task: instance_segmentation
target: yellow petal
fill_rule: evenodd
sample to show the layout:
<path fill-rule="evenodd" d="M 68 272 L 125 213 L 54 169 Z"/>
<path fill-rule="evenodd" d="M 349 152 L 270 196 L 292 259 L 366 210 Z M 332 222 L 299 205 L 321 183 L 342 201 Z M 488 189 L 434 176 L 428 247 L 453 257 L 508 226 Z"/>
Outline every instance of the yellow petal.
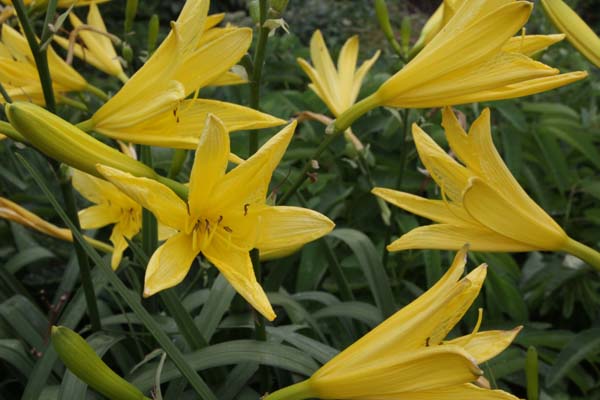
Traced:
<path fill-rule="evenodd" d="M 445 346 L 447 344 L 459 346 L 463 348 L 472 356 L 476 359 L 477 364 L 481 364 L 501 353 L 509 346 L 523 327 L 518 327 L 508 331 L 499 330 L 478 332 L 471 335 L 467 335 L 451 340 L 442 342 Z"/>
<path fill-rule="evenodd" d="M 532 56 L 544 50 L 550 46 L 563 40 L 565 36 L 564 34 L 554 34 L 550 35 L 525 35 L 512 37 L 503 47 L 502 50 L 506 52 L 517 52 L 528 56 Z"/>
<path fill-rule="evenodd" d="M 407 193 L 384 188 L 373 188 L 372 193 L 381 198 L 409 212 L 423 217 L 439 223 L 450 224 L 459 226 L 464 225 L 469 225 L 474 222 L 468 213 L 461 208 L 451 203 L 440 200 L 432 200 L 424 198 Z"/>
<path fill-rule="evenodd" d="M 516 98 L 538 93 L 550 90 L 567 85 L 587 77 L 588 73 L 584 71 L 578 71 L 552 76 L 542 77 L 508 85 L 502 87 L 456 96 L 449 96 L 443 100 L 444 105 L 455 105 L 479 102 Z"/>
<path fill-rule="evenodd" d="M 502 390 L 493 390 L 481 388 L 472 384 L 464 384 L 462 385 L 455 385 L 433 390 L 413 392 L 409 393 L 403 392 L 398 393 L 387 396 L 380 396 L 378 400 L 388 399 L 417 400 L 465 400 L 518 400 L 518 398 Z"/>
<path fill-rule="evenodd" d="M 71 232 L 67 229 L 61 228 L 46 221 L 15 203 L 5 198 L 0 197 L 0 217 L 8 220 L 13 221 L 47 235 L 67 241 L 72 241 Z"/>
<path fill-rule="evenodd" d="M 117 206 L 122 206 L 129 207 L 135 204 L 132 200 L 111 183 L 88 174 L 73 168 L 70 171 L 72 179 L 72 183 L 75 189 L 85 198 L 91 202 L 98 204 L 111 203 Z"/>
<path fill-rule="evenodd" d="M 598 67 L 600 67 L 600 38 L 594 32 L 566 3 L 561 0 L 542 0 L 542 4 L 547 14 L 552 22 L 559 30 L 567 35 L 567 40 L 589 60 Z"/>
<path fill-rule="evenodd" d="M 293 136 L 297 123 L 293 121 L 270 139 L 252 156 L 243 163 L 231 170 L 216 187 L 212 196 L 210 209 L 219 210 L 227 210 L 237 207 L 239 213 L 243 215 L 245 204 L 254 204 L 259 203 L 264 204 L 266 193 L 272 174 L 282 157 Z"/>
<path fill-rule="evenodd" d="M 297 61 L 300 66 L 309 77 L 312 82 L 309 86 L 326 105 L 329 110 L 336 116 L 340 115 L 344 110 L 339 105 L 336 98 L 333 97 L 333 91 L 331 93 L 324 76 L 323 79 L 319 72 L 315 69 L 307 62 L 304 59 L 298 58 Z"/>
<path fill-rule="evenodd" d="M 162 290 L 170 288 L 181 282 L 187 274 L 198 252 L 193 250 L 192 241 L 192 237 L 183 233 L 179 233 L 169 239 L 155 251 L 150 260 L 146 271 L 144 289 L 144 297 L 150 296 Z"/>
<path fill-rule="evenodd" d="M 225 17 L 225 13 L 221 13 L 217 14 L 208 15 L 204 23 L 204 27 L 203 28 L 205 32 L 219 24 L 224 18 Z"/>
<path fill-rule="evenodd" d="M 386 395 L 440 389 L 445 387 L 467 383 L 478 378 L 482 373 L 469 355 L 459 347 L 453 346 L 435 346 L 414 351 L 398 353 L 394 351 L 389 351 L 385 358 L 379 358 L 369 363 L 356 365 L 352 368 L 341 368 L 323 375 L 319 369 L 310 379 L 310 385 L 319 398 L 342 399 L 376 399 Z"/>
<path fill-rule="evenodd" d="M 282 248 L 297 247 L 317 239 L 327 234 L 334 228 L 335 224 L 327 217 L 315 211 L 308 209 L 296 207 L 276 206 L 266 206 L 259 213 L 259 222 L 260 226 L 258 235 L 255 246 L 262 252 L 272 252 Z"/>
<path fill-rule="evenodd" d="M 470 247 L 475 251 L 515 252 L 528 251 L 533 251 L 537 249 L 528 244 L 517 241 L 494 232 L 482 226 L 482 228 L 462 226 L 458 226 L 447 224 L 433 224 L 435 225 L 422 226 L 414 229 L 403 235 L 398 239 L 387 246 L 387 251 L 398 251 L 410 249 L 427 249 L 456 250 L 461 248 L 465 243 L 469 243 Z"/>
<path fill-rule="evenodd" d="M 110 239 L 114 246 L 113 254 L 111 260 L 111 266 L 113 270 L 117 269 L 122 258 L 123 252 L 127 249 L 128 245 L 127 240 L 131 240 L 141 229 L 141 212 L 138 211 L 138 218 L 131 220 L 127 220 L 121 221 L 114 226 L 111 234 Z"/>
<path fill-rule="evenodd" d="M 226 86 L 244 84 L 248 82 L 247 74 L 243 73 L 238 73 L 238 71 L 232 71 L 230 70 L 220 75 L 213 80 L 207 85 L 212 86 Z"/>
<path fill-rule="evenodd" d="M 207 259 L 214 264 L 239 294 L 259 312 L 266 318 L 271 321 L 275 318 L 275 314 L 265 293 L 256 279 L 249 254 L 249 249 L 241 249 L 236 246 L 225 238 L 216 233 L 209 246 L 203 252 Z"/>
<path fill-rule="evenodd" d="M 353 86 L 359 47 L 359 43 L 358 36 L 356 35 L 347 40 L 340 51 L 337 64 L 339 73 L 339 87 L 341 104 L 344 111 L 353 104 L 355 100 L 352 96 L 352 92 Z"/>
<path fill-rule="evenodd" d="M 97 205 L 84 209 L 79 212 L 79 220 L 80 224 L 83 229 L 94 229 L 118 222 L 120 220 L 121 214 L 120 210 L 116 207 L 110 206 L 107 204 L 100 204 L 102 205 Z"/>
<path fill-rule="evenodd" d="M 359 94 L 362 84 L 364 78 L 371 68 L 375 63 L 381 53 L 379 49 L 371 58 L 367 60 L 358 68 L 354 77 L 354 80 L 352 84 L 352 91 L 350 96 L 351 102 L 352 105 L 356 100 Z"/>
<path fill-rule="evenodd" d="M 208 200 L 216 184 L 221 180 L 225 173 L 227 167 L 230 150 L 230 145 L 229 134 L 219 119 L 210 113 L 207 119 L 206 125 L 199 142 L 195 155 L 194 163 L 190 174 L 189 197 L 188 201 L 191 217 L 196 218 L 207 213 Z"/>
<path fill-rule="evenodd" d="M 430 137 L 419 127 L 413 123 L 412 132 L 416 147 L 420 158 L 426 168 L 441 189 L 443 195 L 447 197 L 457 204 L 461 204 L 461 196 L 462 192 L 467 185 L 468 180 L 472 173 L 452 159 L 443 149 L 436 144 L 434 140 Z"/>
<path fill-rule="evenodd" d="M 151 179 L 134 177 L 133 175 L 106 166 L 98 165 L 97 169 L 104 177 L 125 193 L 132 199 L 152 212 L 157 218 L 160 223 L 174 228 L 180 230 L 184 230 L 187 219 L 187 204 L 177 196 L 171 189 L 160 183 Z"/>
<path fill-rule="evenodd" d="M 182 64 L 177 70 L 173 78 L 183 84 L 186 90 L 186 94 L 190 94 L 195 90 L 207 85 L 226 72 L 241 59 L 248 49 L 251 43 L 252 34 L 252 30 L 248 28 L 239 28 L 203 45 L 184 59 Z"/>
<path fill-rule="evenodd" d="M 510 199 L 510 193 L 506 194 L 508 198 L 491 187 L 482 180 L 475 177 L 470 179 L 469 185 L 465 190 L 463 196 L 464 207 L 471 216 L 489 229 L 499 234 L 541 250 L 556 250 L 561 248 L 566 242 L 568 238 L 565 233 L 555 222 L 551 224 L 537 219 L 529 209 L 522 209 Z"/>
<path fill-rule="evenodd" d="M 324 89 L 326 90 L 336 106 L 337 109 L 344 110 L 341 106 L 339 90 L 340 84 L 338 75 L 320 30 L 316 30 L 311 37 L 310 46 L 310 50 L 312 62 L 316 70 L 321 77 L 324 85 Z"/>

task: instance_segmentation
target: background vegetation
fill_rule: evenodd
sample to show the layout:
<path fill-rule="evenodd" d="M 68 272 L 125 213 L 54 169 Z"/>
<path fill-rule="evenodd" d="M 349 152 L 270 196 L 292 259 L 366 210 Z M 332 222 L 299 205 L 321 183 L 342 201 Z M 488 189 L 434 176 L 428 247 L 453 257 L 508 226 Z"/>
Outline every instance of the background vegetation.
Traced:
<path fill-rule="evenodd" d="M 410 251 L 388 254 L 385 245 L 417 225 L 430 223 L 395 209 L 387 217 L 369 192 L 373 185 L 394 188 L 433 198 L 440 196 L 431 180 L 424 174 L 401 112 L 379 109 L 358 121 L 352 129 L 369 148 L 365 163 L 341 140 L 319 160 L 319 170 L 301 193 L 302 202 L 334 219 L 338 227 L 333 235 L 309 245 L 288 258 L 264 264 L 263 282 L 280 316 L 268 330 L 269 343 L 283 343 L 288 347 L 271 348 L 262 359 L 235 361 L 244 350 L 243 340 L 213 368 L 203 368 L 203 377 L 217 389 L 218 399 L 258 399 L 258 394 L 291 382 L 294 374 L 313 368 L 347 346 L 393 311 L 412 300 L 435 282 L 451 262 L 452 251 Z M 471 253 L 471 268 L 485 261 L 491 266 L 482 294 L 453 335 L 469 333 L 475 325 L 477 307 L 484 307 L 483 329 L 526 327 L 506 352 L 482 366 L 492 385 L 526 397 L 525 357 L 530 346 L 537 348 L 542 399 L 600 399 L 600 276 L 575 258 L 561 254 L 536 252 L 516 254 Z M 589 70 L 590 78 L 564 88 L 521 99 L 457 107 L 470 122 L 487 106 L 492 107 L 494 140 L 508 166 L 527 192 L 575 239 L 600 249 L 600 73 L 565 41 L 542 54 L 543 61 L 564 71 Z M 60 320 L 86 332 L 86 321 L 72 246 L 32 232 L 12 222 L 0 222 L 0 399 L 14 399 L 26 394 L 41 393 L 37 399 L 82 398 L 86 387 L 58 364 L 44 362 L 50 326 Z M 360 34 L 362 60 L 381 48 L 384 53 L 365 81 L 362 95 L 369 93 L 402 65 L 379 31 L 371 1 L 292 0 L 284 16 L 291 33 L 279 32 L 269 40 L 261 107 L 267 112 L 286 119 L 306 110 L 328 114 L 325 106 L 307 87 L 307 78 L 296 64 L 296 57 L 310 58 L 307 47 L 312 31 L 321 28 L 330 48 L 338 50 L 349 35 Z M 107 284 L 96 274 L 104 331 L 88 340 L 122 376 L 142 386 L 152 385 L 159 358 L 150 357 L 158 346 Z M 246 305 L 217 274 L 200 260 L 177 292 L 211 345 L 252 337 L 252 321 Z M 43 171 L 48 171 L 40 154 L 11 141 L 0 142 L 0 193 L 51 221 L 61 225 L 49 202 L 14 156 L 19 153 Z M 325 127 L 315 122 L 303 122 L 274 179 L 272 190 L 277 195 L 323 138 Z M 166 31 L 167 21 L 176 17 L 183 1 L 142 0 L 135 24 L 135 35 L 127 38 L 134 50 L 134 66 L 142 63 L 149 17 L 158 14 Z M 397 2 L 392 9 L 392 21 L 398 28 L 403 16 L 410 16 L 413 42 L 436 2 Z M 410 110 L 408 122 L 417 122 L 446 148 L 438 110 Z M 213 2 L 214 12 L 228 11 L 227 20 L 251 27 L 244 0 Z M 110 31 L 120 35 L 123 30 L 123 2 L 115 1 L 101 7 Z M 327 269 L 331 262 L 340 263 L 350 281 L 354 299 L 343 299 Z M 248 89 L 242 86 L 207 90 L 204 95 L 247 105 Z M 156 299 L 145 302 L 165 330 L 182 348 L 186 346 Z M 575 9 L 600 33 L 600 3 L 595 0 L 579 1 Z M 128 283 L 144 268 L 141 260 L 129 251 L 118 275 Z M 180 379 L 171 379 L 162 389 L 166 399 L 193 398 Z M 527 26 L 528 33 L 555 33 L 539 6 Z M 79 63 L 77 67 L 97 85 L 114 91 L 120 84 Z M 171 161 L 171 150 L 155 151 L 155 166 L 166 173 Z M 234 148 L 241 154 L 247 153 L 245 133 L 235 133 Z M 268 379 L 257 372 L 259 362 L 282 368 L 268 370 Z M 67 116 L 78 122 L 83 116 L 69 109 Z M 99 230 L 95 237 L 107 240 L 110 230 Z M 190 156 L 180 178 L 190 172 Z M 269 137 L 272 132 L 261 130 L 261 141 Z M 54 182 L 50 172 L 46 173 L 47 182 Z M 86 398 L 100 398 L 90 391 Z M 174 370 L 167 364 L 162 373 Z"/>

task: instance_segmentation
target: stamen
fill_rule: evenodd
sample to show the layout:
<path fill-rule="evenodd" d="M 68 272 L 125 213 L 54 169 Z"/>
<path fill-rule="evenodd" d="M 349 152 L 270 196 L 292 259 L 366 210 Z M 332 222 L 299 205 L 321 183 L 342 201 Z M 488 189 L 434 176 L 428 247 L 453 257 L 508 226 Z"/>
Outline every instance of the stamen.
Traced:
<path fill-rule="evenodd" d="M 480 328 L 482 322 L 483 316 L 483 309 L 479 307 L 478 312 L 478 319 L 474 328 L 472 332 L 469 336 L 467 340 L 463 345 L 463 346 L 467 346 L 474 337 L 478 332 Z"/>

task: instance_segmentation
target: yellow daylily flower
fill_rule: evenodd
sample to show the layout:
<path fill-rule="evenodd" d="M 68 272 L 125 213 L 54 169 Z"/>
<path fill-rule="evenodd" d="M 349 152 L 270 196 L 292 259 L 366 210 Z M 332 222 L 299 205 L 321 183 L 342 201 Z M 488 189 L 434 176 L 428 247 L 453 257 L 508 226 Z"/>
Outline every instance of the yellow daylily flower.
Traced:
<path fill-rule="evenodd" d="M 79 58 L 108 74 L 116 77 L 125 82 L 129 79 L 124 72 L 105 25 L 97 5 L 94 3 L 90 4 L 87 18 L 87 26 L 95 30 L 83 29 L 84 25 L 74 12 L 68 14 L 76 35 L 68 39 L 55 35 L 54 40 L 62 47 L 67 50 L 71 51 Z M 77 43 L 71 43 L 70 40 L 74 40 L 76 36 L 80 37 L 85 47 Z"/>
<path fill-rule="evenodd" d="M 411 303 L 396 313 L 324 365 L 307 380 L 266 396 L 265 400 L 276 400 L 288 398 L 301 399 L 307 398 L 367 400 L 374 399 L 443 400 L 481 399 L 516 400 L 511 394 L 498 390 L 486 389 L 473 385 L 483 374 L 478 365 L 494 357 L 508 347 L 521 328 L 508 331 L 494 331 L 478 332 L 479 321 L 474 333 L 444 342 L 445 337 L 460 320 L 478 295 L 486 275 L 486 265 L 479 266 L 462 279 L 467 256 L 465 246 L 457 254 L 451 267 L 435 285 Z"/>
<path fill-rule="evenodd" d="M 559 87 L 586 77 L 587 72 L 574 72 L 561 75 L 557 70 L 517 52 L 502 49 L 515 33 L 521 30 L 532 10 L 532 3 L 524 1 L 500 0 L 496 1 L 476 0 L 465 0 L 448 22 L 423 50 L 403 68 L 381 85 L 375 93 L 358 103 L 338 119 L 338 126 L 344 126 L 369 110 L 378 106 L 385 106 L 405 108 L 424 108 L 512 98 L 533 94 Z"/>
<path fill-rule="evenodd" d="M 329 232 L 335 226 L 328 218 L 312 210 L 294 207 L 270 206 L 266 204 L 265 199 L 272 173 L 281 158 L 291 139 L 296 125 L 295 121 L 275 135 L 250 158 L 225 174 L 230 150 L 229 135 L 223 123 L 214 116 L 210 115 L 200 138 L 190 178 L 188 199 L 187 204 L 167 187 L 152 179 L 138 178 L 110 167 L 98 166 L 98 170 L 110 181 L 134 200 L 155 214 L 159 222 L 178 231 L 175 235 L 169 238 L 152 256 L 146 271 L 144 295 L 149 296 L 176 285 L 184 279 L 195 257 L 200 253 L 216 266 L 236 290 L 258 311 L 271 321 L 276 316 L 263 290 L 256 280 L 249 254 L 252 248 L 265 249 L 271 252 L 277 249 L 300 245 L 319 238 Z"/>
<path fill-rule="evenodd" d="M 0 81 L 8 87 L 9 94 L 15 94 L 17 99 L 27 100 L 39 104 L 43 104 L 42 90 L 37 69 L 29 46 L 25 37 L 7 24 L 2 24 L 2 34 L 0 42 Z M 91 85 L 74 69 L 69 65 L 49 46 L 47 50 L 49 68 L 53 83 L 54 90 L 58 94 L 74 91 L 89 91 L 97 94 L 97 89 Z"/>
<path fill-rule="evenodd" d="M 284 121 L 248 108 L 224 102 L 200 99 L 185 99 L 191 94 L 212 83 L 226 73 L 246 52 L 251 42 L 252 31 L 248 28 L 231 28 L 206 43 L 202 40 L 209 4 L 209 0 L 187 0 L 182 11 L 167 37 L 144 65 L 127 82 L 124 86 L 87 121 L 80 126 L 87 130 L 93 130 L 113 138 L 136 143 L 167 147 L 192 149 L 196 147 L 208 113 L 212 113 L 220 117 L 230 131 L 244 129 L 256 129 L 281 125 Z"/>
<path fill-rule="evenodd" d="M 486 251 L 515 252 L 541 250 L 555 251 L 563 250 L 599 266 L 600 254 L 568 237 L 562 228 L 539 206 L 531 199 L 512 175 L 494 146 L 491 134 L 490 111 L 485 109 L 466 134 L 450 107 L 443 110 L 443 126 L 451 149 L 464 164 L 459 163 L 438 146 L 421 128 L 414 123 L 412 133 L 421 160 L 442 192 L 443 200 L 430 200 L 407 193 L 381 188 L 372 189 L 374 194 L 403 209 L 434 221 L 436 224 L 413 229 L 388 246 L 389 252 L 407 249 L 458 249 L 467 241 L 475 251 Z"/>
<path fill-rule="evenodd" d="M 591 62 L 595 65 L 600 68 L 600 38 L 563 0 L 542 0 L 541 2 L 548 16 L 556 28 L 567 36 L 567 40 L 582 54 Z"/>
<path fill-rule="evenodd" d="M 46 235 L 66 241 L 73 242 L 71 231 L 66 228 L 61 228 L 44 220 L 38 216 L 8 199 L 0 197 L 0 218 L 15 222 Z M 107 244 L 84 235 L 86 241 L 99 250 L 106 252 L 112 252 L 113 248 Z"/>
<path fill-rule="evenodd" d="M 79 212 L 80 225 L 82 229 L 94 229 L 103 227 L 107 225 L 114 224 L 110 240 L 114 246 L 111 262 L 112 269 L 118 269 L 123 253 L 128 247 L 127 240 L 131 240 L 140 230 L 142 225 L 142 211 L 141 206 L 121 191 L 111 183 L 77 170 L 73 168 L 72 173 L 73 187 L 85 198 L 95 204 Z"/>
<path fill-rule="evenodd" d="M 359 46 L 359 40 L 357 34 L 346 41 L 340 52 L 336 68 L 320 31 L 316 30 L 311 37 L 310 48 L 311 57 L 314 67 L 301 57 L 296 60 L 304 72 L 308 75 L 312 83 L 308 85 L 326 105 L 333 115 L 337 117 L 354 104 L 359 94 L 363 80 L 368 72 L 377 60 L 380 54 L 379 50 L 369 59 L 362 64 L 358 69 L 356 68 Z M 344 133 L 347 140 L 360 150 L 364 147 L 360 141 L 349 127 Z"/>
<path fill-rule="evenodd" d="M 356 35 L 347 40 L 341 50 L 338 60 L 337 69 L 332 60 L 320 30 L 316 30 L 311 37 L 310 48 L 311 57 L 314 67 L 305 60 L 299 57 L 297 60 L 302 69 L 310 78 L 312 82 L 309 86 L 327 106 L 334 116 L 338 116 L 354 104 L 357 98 L 364 78 L 379 56 L 380 51 L 376 52 L 373 57 L 366 61 L 357 69 L 356 68 L 359 46 L 359 39 Z"/>

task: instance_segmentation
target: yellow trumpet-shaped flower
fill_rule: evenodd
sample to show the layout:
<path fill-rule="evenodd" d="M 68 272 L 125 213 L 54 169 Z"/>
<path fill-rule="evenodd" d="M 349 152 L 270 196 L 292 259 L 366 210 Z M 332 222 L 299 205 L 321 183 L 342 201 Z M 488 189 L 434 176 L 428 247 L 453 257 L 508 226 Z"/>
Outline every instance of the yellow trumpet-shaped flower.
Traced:
<path fill-rule="evenodd" d="M 387 247 L 392 252 L 407 249 L 458 249 L 467 241 L 475 251 L 506 251 L 561 250 L 566 251 L 600 267 L 600 254 L 568 237 L 561 227 L 540 207 L 530 198 L 512 175 L 502 160 L 492 141 L 489 109 L 485 109 L 466 134 L 450 107 L 443 110 L 443 124 L 450 147 L 463 163 L 459 163 L 438 146 L 416 123 L 411 131 L 421 160 L 442 191 L 443 200 L 429 200 L 407 193 L 381 188 L 372 189 L 374 194 L 401 208 L 434 221 L 436 224 L 412 229 Z"/>
<path fill-rule="evenodd" d="M 251 42 L 252 31 L 247 28 L 231 28 L 209 41 L 202 40 L 209 4 L 209 0 L 187 0 L 178 18 L 167 37 L 146 63 L 127 81 L 124 86 L 87 121 L 80 126 L 87 130 L 91 129 L 113 138 L 135 143 L 178 148 L 195 148 L 209 112 L 218 116 L 230 131 L 261 128 L 281 125 L 284 121 L 248 108 L 220 101 L 185 98 L 201 88 L 212 84 L 226 73 L 246 52 Z"/>
<path fill-rule="evenodd" d="M 5 198 L 0 197 L 0 218 L 15 222 L 19 224 L 44 234 L 62 240 L 72 242 L 73 238 L 70 230 L 65 228 L 61 228 L 44 220 L 35 214 L 13 202 Z M 106 252 L 112 252 L 113 248 L 109 245 L 84 235 L 85 240 L 99 250 Z"/>
<path fill-rule="evenodd" d="M 119 78 L 124 82 L 128 79 L 124 72 L 112 42 L 108 35 L 105 25 L 98 7 L 95 3 L 90 4 L 87 19 L 87 26 L 94 30 L 84 29 L 84 25 L 74 12 L 69 13 L 70 20 L 76 34 L 83 42 L 84 46 L 77 43 L 70 43 L 70 39 L 75 39 L 75 36 L 68 39 L 54 35 L 54 40 L 62 47 L 68 50 L 72 50 L 76 56 L 102 71 Z"/>
<path fill-rule="evenodd" d="M 369 110 L 378 106 L 387 106 L 405 108 L 425 108 L 518 97 L 553 89 L 581 79 L 588 75 L 584 72 L 575 72 L 559 75 L 559 71 L 518 52 L 503 49 L 513 35 L 521 29 L 529 17 L 533 5 L 529 2 L 506 0 L 493 1 L 481 0 L 465 0 L 453 16 L 434 38 L 403 68 L 381 85 L 375 93 L 358 103 L 338 119 L 337 127 L 344 126 Z"/>
<path fill-rule="evenodd" d="M 226 173 L 226 169 L 230 150 L 228 133 L 223 123 L 211 115 L 206 123 L 198 145 L 189 183 L 189 197 L 187 203 L 167 187 L 151 179 L 139 178 L 109 167 L 98 166 L 98 170 L 110 181 L 134 200 L 155 214 L 159 222 L 178 231 L 163 244 L 152 256 L 146 271 L 144 295 L 148 296 L 177 284 L 185 278 L 195 257 L 200 253 L 216 266 L 231 284 L 253 307 L 270 320 L 276 317 L 263 290 L 256 280 L 248 251 L 254 248 L 273 252 L 280 248 L 298 246 L 321 237 L 330 231 L 334 225 L 328 218 L 311 210 L 296 207 L 268 206 L 265 201 L 270 178 L 292 137 L 296 123 L 290 124 L 271 139 L 245 162 Z"/>
<path fill-rule="evenodd" d="M 600 38 L 563 0 L 541 0 L 542 4 L 548 16 L 557 29 L 566 34 L 568 41 L 593 64 L 600 68 Z"/>
<path fill-rule="evenodd" d="M 107 225 L 114 224 L 110 240 L 114 246 L 111 262 L 111 266 L 114 270 L 119 266 L 123 253 L 128 247 L 127 240 L 131 239 L 141 230 L 142 212 L 141 206 L 118 189 L 111 183 L 76 170 L 72 170 L 72 179 L 74 188 L 85 198 L 95 204 L 79 212 L 79 218 L 82 229 L 94 229 L 103 227 Z"/>
<path fill-rule="evenodd" d="M 7 24 L 2 24 L 2 36 L 0 42 L 0 81 L 8 87 L 9 95 L 15 95 L 16 99 L 28 100 L 38 104 L 43 104 L 42 90 L 36 65 L 26 38 Z M 50 72 L 55 92 L 59 94 L 74 91 L 96 91 L 80 74 L 57 55 L 58 54 L 49 46 L 47 53 Z M 0 102 L 5 102 L 2 98 Z"/>
<path fill-rule="evenodd" d="M 494 357 L 510 345 L 520 328 L 509 331 L 489 331 L 479 332 L 477 327 L 473 333 L 444 342 L 445 337 L 460 320 L 478 295 L 486 275 L 486 266 L 482 265 L 461 279 L 466 261 L 466 246 L 457 255 L 451 267 L 435 285 L 411 303 L 396 313 L 324 365 L 307 380 L 269 395 L 264 400 L 317 398 L 326 399 L 352 399 L 357 400 L 380 399 L 451 400 L 467 399 L 496 400 L 517 400 L 514 396 L 499 390 L 484 389 L 473 384 L 484 374 L 477 366 Z"/>
<path fill-rule="evenodd" d="M 310 44 L 310 52 L 314 68 L 305 60 L 299 57 L 297 60 L 303 70 L 310 78 L 312 82 L 309 86 L 327 106 L 334 116 L 338 116 L 354 104 L 357 98 L 364 78 L 379 56 L 381 51 L 377 51 L 373 57 L 363 63 L 358 69 L 356 68 L 359 46 L 358 36 L 354 36 L 346 41 L 340 52 L 336 69 L 321 33 L 318 29 L 313 33 Z"/>

